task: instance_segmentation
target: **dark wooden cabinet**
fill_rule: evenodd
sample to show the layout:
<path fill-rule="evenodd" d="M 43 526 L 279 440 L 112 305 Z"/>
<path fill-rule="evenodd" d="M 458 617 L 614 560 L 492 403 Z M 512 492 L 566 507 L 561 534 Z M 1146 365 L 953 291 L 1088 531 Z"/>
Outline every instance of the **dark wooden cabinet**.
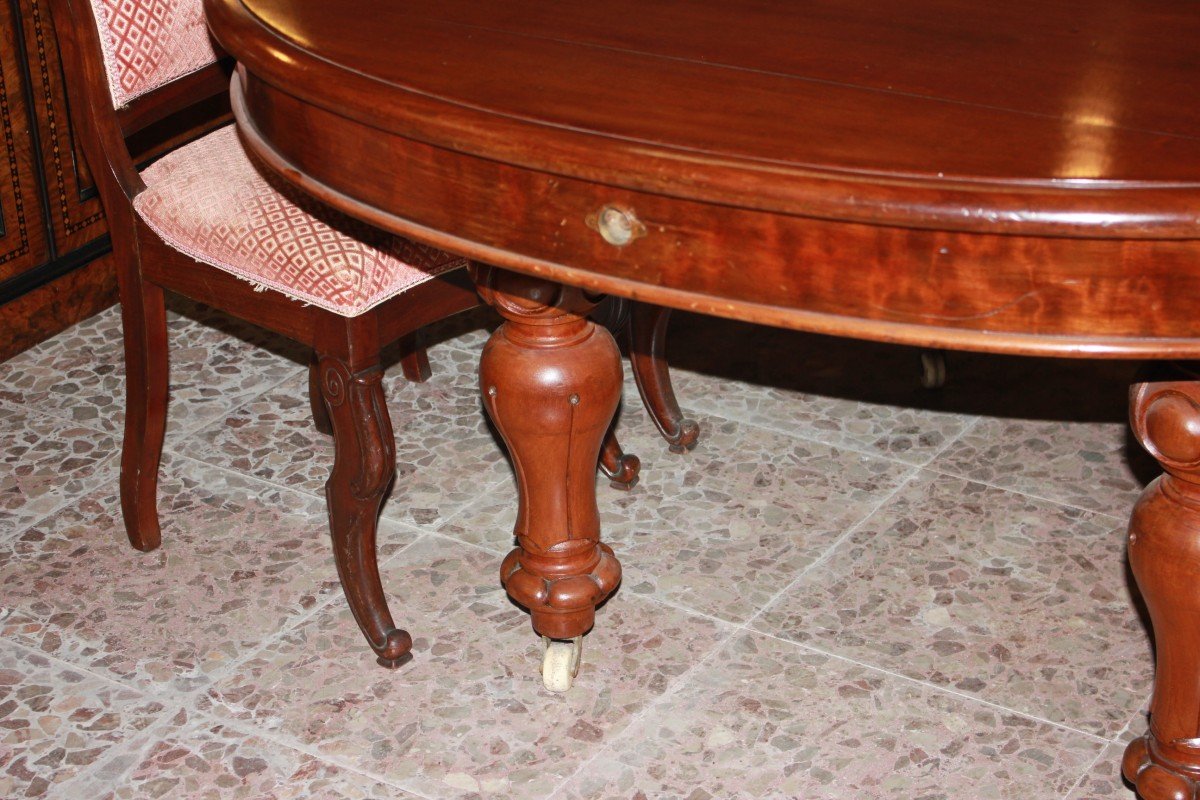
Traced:
<path fill-rule="evenodd" d="M 0 149 L 0 361 L 115 302 L 115 279 L 107 255 L 110 246 L 101 205 L 87 168 L 75 145 L 52 22 L 44 0 L 0 0 L 0 124 L 4 128 Z"/>

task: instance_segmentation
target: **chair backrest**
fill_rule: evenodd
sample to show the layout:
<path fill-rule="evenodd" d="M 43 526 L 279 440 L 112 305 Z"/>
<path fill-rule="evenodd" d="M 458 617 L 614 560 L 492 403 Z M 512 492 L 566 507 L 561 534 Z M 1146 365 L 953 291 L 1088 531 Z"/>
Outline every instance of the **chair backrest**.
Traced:
<path fill-rule="evenodd" d="M 216 123 L 228 119 L 227 105 L 230 65 L 213 45 L 207 30 L 201 0 L 49 0 L 63 64 L 75 133 L 95 178 L 111 225 L 126 218 L 130 199 L 144 188 L 129 148 L 134 134 L 144 132 L 134 146 L 139 158 L 161 154 Z"/>
<path fill-rule="evenodd" d="M 99 32 L 109 89 L 115 107 L 126 107 L 131 101 L 186 75 L 196 72 L 216 62 L 218 58 L 207 29 L 201 0 L 88 0 Z"/>

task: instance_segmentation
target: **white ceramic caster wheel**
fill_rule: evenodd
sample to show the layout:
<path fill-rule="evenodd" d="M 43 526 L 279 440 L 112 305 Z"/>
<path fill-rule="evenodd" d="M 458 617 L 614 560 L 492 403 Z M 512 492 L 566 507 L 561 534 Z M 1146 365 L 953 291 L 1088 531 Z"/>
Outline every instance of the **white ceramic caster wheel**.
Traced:
<path fill-rule="evenodd" d="M 934 389 L 944 387 L 946 380 L 946 367 L 944 354 L 939 351 L 922 351 L 921 356 L 922 367 L 921 384 L 925 389 Z"/>
<path fill-rule="evenodd" d="M 551 639 L 543 636 L 545 648 L 542 669 L 542 675 L 545 688 L 550 692 L 563 693 L 570 689 L 579 669 L 582 652 L 582 635 L 568 641 Z"/>

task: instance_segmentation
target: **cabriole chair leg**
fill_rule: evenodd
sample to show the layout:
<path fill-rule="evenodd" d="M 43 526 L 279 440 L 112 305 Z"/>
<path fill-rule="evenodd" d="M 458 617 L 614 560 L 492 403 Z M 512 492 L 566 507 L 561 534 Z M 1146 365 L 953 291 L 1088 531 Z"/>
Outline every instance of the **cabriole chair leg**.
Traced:
<path fill-rule="evenodd" d="M 121 276 L 121 293 L 126 372 L 126 403 L 120 484 L 121 503 L 127 535 L 133 547 L 141 551 L 151 551 L 162 543 L 157 511 L 157 493 L 158 473 L 165 432 L 168 391 L 168 363 L 166 318 L 163 289 L 127 273 Z"/>
<path fill-rule="evenodd" d="M 332 424 L 335 447 L 335 464 L 325 488 L 337 571 L 351 611 L 379 660 L 384 666 L 398 666 L 411 649 L 412 640 L 409 634 L 395 626 L 386 602 L 376 558 L 376 536 L 379 511 L 395 476 L 395 444 L 382 385 L 382 374 L 377 355 L 372 363 L 352 362 L 347 358 L 325 353 L 318 358 L 320 390 Z"/>

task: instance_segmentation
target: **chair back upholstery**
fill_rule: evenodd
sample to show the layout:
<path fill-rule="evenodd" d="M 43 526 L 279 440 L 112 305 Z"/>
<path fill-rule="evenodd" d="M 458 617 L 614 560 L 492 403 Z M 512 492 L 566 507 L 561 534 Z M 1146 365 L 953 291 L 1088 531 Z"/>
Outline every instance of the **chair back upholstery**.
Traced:
<path fill-rule="evenodd" d="M 201 0 L 49 0 L 61 57 L 74 130 L 101 195 L 116 249 L 133 233 L 132 199 L 145 188 L 134 160 L 142 162 L 161 155 L 201 133 L 232 118 L 228 111 L 229 60 L 222 58 L 209 37 Z M 138 138 L 132 155 L 130 145 L 136 133 Z"/>
<path fill-rule="evenodd" d="M 114 107 L 124 107 L 134 100 L 177 79 L 214 63 L 218 58 L 207 29 L 201 0 L 88 0 L 98 28 L 108 85 Z"/>

